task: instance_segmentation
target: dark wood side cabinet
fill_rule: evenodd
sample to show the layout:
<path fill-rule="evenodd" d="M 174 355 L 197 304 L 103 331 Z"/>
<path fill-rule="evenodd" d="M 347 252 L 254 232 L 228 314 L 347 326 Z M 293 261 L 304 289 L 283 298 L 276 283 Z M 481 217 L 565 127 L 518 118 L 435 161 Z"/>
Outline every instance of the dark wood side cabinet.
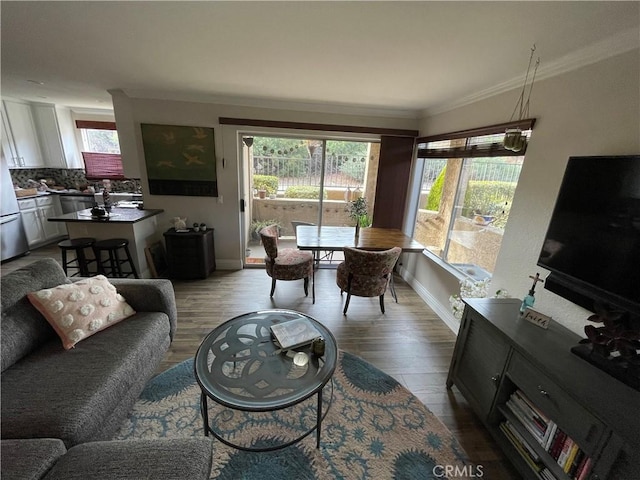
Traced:
<path fill-rule="evenodd" d="M 520 301 L 516 299 L 467 299 L 465 308 L 447 380 L 448 388 L 455 384 L 524 479 L 532 480 L 541 478 L 508 439 L 500 426 L 507 420 L 522 438 L 530 444 L 541 465 L 559 480 L 568 480 L 576 477 L 565 472 L 548 452 L 506 405 L 516 390 L 528 398 L 535 407 L 566 433 L 593 462 L 588 480 L 607 480 L 640 479 L 640 393 L 573 354 L 570 350 L 581 338 L 553 320 L 547 331 L 518 317 Z"/>
<path fill-rule="evenodd" d="M 170 278 L 181 279 L 202 279 L 206 278 L 216 269 L 215 258 L 214 235 L 214 229 L 208 229 L 204 231 L 195 232 L 191 230 L 187 232 L 178 232 L 174 229 L 170 229 L 164 233 L 166 248 L 167 260 Z"/>

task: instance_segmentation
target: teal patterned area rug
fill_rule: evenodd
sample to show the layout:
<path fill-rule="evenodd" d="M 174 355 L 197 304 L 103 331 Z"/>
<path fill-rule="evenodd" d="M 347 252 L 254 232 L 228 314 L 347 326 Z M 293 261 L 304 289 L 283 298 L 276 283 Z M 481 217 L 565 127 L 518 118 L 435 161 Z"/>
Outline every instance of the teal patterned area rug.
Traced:
<path fill-rule="evenodd" d="M 259 453 L 236 450 L 214 440 L 214 463 L 211 478 L 219 480 L 273 480 L 352 479 L 364 480 L 443 479 L 445 471 L 460 473 L 472 469 L 467 456 L 447 428 L 418 399 L 391 377 L 357 356 L 341 351 L 333 380 L 324 389 L 325 404 L 331 399 L 331 404 L 323 423 L 320 449 L 316 449 L 316 437 L 313 433 L 294 445 L 276 451 Z M 117 435 L 118 439 L 189 437 L 204 435 L 199 403 L 200 391 L 193 374 L 193 360 L 188 360 L 154 377 L 143 392 L 132 413 Z M 315 423 L 316 395 L 298 406 L 276 412 L 253 414 L 232 411 L 219 406 L 210 407 L 210 416 L 216 430 L 237 444 L 256 446 L 274 445 L 299 436 Z"/>

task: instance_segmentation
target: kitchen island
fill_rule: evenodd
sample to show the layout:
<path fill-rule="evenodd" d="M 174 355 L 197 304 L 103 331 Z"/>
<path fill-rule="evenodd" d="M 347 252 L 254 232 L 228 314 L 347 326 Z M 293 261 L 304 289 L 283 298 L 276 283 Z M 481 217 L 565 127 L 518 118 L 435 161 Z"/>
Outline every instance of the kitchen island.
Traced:
<path fill-rule="evenodd" d="M 67 228 L 69 238 L 92 237 L 98 240 L 104 240 L 112 238 L 124 238 L 129 240 L 129 248 L 137 270 L 142 278 L 150 278 L 151 274 L 145 256 L 145 248 L 162 239 L 157 223 L 158 215 L 163 213 L 163 209 L 142 209 L 113 207 L 108 218 L 97 218 L 91 215 L 91 208 L 48 218 L 49 222 L 64 222 Z"/>

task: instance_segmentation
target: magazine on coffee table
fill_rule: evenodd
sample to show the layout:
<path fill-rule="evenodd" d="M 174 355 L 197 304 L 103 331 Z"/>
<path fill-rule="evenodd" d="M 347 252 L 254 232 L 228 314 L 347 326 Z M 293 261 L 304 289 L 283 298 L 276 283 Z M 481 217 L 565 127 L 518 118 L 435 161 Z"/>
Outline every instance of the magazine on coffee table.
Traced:
<path fill-rule="evenodd" d="M 296 348 L 310 344 L 316 339 L 323 336 L 307 318 L 301 318 L 272 325 L 270 328 L 275 341 L 283 351 Z"/>

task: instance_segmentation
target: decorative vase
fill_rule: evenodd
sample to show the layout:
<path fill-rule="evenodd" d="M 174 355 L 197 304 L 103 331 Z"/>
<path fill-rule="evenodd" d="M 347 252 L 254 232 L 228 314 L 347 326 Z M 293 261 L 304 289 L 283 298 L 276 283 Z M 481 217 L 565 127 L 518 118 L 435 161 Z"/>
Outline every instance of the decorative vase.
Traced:
<path fill-rule="evenodd" d="M 359 237 L 360 231 L 360 225 L 359 220 L 356 224 L 355 229 L 355 237 Z"/>

